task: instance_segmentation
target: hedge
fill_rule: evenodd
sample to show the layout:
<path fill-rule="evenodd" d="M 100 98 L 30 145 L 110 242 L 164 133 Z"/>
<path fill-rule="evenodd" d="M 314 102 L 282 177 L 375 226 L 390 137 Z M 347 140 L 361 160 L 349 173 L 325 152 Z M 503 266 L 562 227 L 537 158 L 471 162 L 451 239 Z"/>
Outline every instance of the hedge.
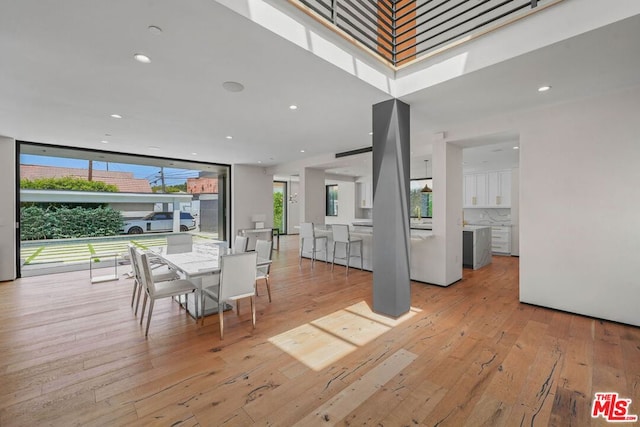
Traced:
<path fill-rule="evenodd" d="M 20 218 L 20 228 L 21 240 L 59 239 L 66 238 L 95 237 L 119 235 L 123 225 L 122 217 L 120 212 L 107 207 L 101 207 L 89 209 L 81 207 L 69 208 L 70 207 L 47 208 L 36 206 L 21 207 Z"/>
<path fill-rule="evenodd" d="M 46 190 L 62 190 L 83 191 L 106 192 L 119 192 L 117 185 L 109 184 L 99 181 L 89 181 L 82 178 L 67 176 L 68 177 L 52 178 L 38 178 L 31 180 L 24 178 L 20 180 L 20 188 L 23 189 Z"/>

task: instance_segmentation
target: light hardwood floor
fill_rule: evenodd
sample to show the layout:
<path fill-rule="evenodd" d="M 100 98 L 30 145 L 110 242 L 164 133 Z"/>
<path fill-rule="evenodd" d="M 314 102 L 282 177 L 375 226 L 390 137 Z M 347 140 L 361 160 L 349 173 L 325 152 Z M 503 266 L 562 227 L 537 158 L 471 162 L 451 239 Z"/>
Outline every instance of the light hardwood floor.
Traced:
<path fill-rule="evenodd" d="M 282 237 L 280 252 L 275 252 L 272 273 L 273 302 L 269 304 L 264 285 L 259 286 L 257 329 L 251 330 L 249 303 L 242 305 L 240 317 L 234 312 L 225 313 L 225 340 L 219 340 L 217 317 L 208 317 L 203 328 L 170 301 L 158 301 L 147 340 L 130 306 L 131 279 L 91 284 L 86 271 L 21 279 L 0 284 L 0 426 L 80 425 L 159 425 L 164 426 L 273 425 L 480 426 L 605 425 L 603 418 L 591 420 L 591 403 L 595 392 L 612 391 L 632 400 L 631 413 L 640 414 L 640 328 L 584 317 L 523 304 L 518 301 L 518 258 L 495 257 L 491 265 L 477 271 L 464 270 L 464 280 L 448 288 L 412 283 L 412 312 L 398 320 L 370 314 L 372 274 L 353 269 L 346 278 L 344 268 L 318 263 L 312 271 L 308 259 L 298 266 L 296 237 Z"/>

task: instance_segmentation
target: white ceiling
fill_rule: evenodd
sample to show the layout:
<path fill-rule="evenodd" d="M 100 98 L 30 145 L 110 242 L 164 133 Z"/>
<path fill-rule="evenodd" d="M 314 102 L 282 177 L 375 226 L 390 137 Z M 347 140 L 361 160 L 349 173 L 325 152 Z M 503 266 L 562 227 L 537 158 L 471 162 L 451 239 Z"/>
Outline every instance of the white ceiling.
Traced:
<path fill-rule="evenodd" d="M 211 0 L 173 1 L 169 0 L 89 2 L 85 0 L 46 2 L 35 0 L 7 0 L 2 3 L 0 18 L 0 134 L 22 140 L 199 161 L 272 165 L 320 154 L 340 152 L 370 146 L 371 105 L 389 98 L 386 94 Z M 532 109 L 549 104 L 640 84 L 640 15 L 401 98 L 412 107 L 412 140 L 423 141 L 434 132 L 461 121 L 478 120 L 508 111 Z M 240 81 L 246 89 L 236 94 L 223 90 L 223 81 Z M 340 160 L 322 167 L 345 172 L 351 165 Z M 132 56 L 141 51 L 152 58 L 150 65 L 136 62 Z M 551 83 L 554 89 L 542 95 L 535 91 L 540 83 Z M 163 29 L 158 36 L 147 29 L 151 24 Z M 508 141 L 488 140 L 484 144 L 512 143 Z M 112 112 L 125 116 L 122 120 L 109 117 Z M 359 158 L 347 158 L 343 161 L 364 162 Z M 298 104 L 298 110 L 289 110 L 289 104 Z"/>

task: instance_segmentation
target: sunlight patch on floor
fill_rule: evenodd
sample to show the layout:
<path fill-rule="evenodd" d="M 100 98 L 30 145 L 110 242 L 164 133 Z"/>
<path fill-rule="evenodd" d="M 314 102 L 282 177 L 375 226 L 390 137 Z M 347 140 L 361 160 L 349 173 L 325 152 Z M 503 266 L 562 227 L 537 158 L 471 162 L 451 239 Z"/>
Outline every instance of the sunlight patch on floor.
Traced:
<path fill-rule="evenodd" d="M 325 368 L 351 352 L 382 335 L 393 327 L 398 325 L 422 311 L 413 307 L 404 315 L 396 319 L 374 313 L 366 302 L 362 301 L 313 321 L 290 330 L 269 339 L 270 342 L 307 366 L 317 371 Z"/>

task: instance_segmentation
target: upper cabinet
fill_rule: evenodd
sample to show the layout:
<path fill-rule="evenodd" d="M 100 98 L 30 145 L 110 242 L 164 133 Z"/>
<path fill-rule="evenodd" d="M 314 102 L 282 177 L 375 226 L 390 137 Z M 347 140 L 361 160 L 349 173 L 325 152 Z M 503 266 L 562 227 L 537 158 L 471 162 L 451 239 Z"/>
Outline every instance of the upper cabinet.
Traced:
<path fill-rule="evenodd" d="M 485 173 L 464 174 L 464 190 L 463 192 L 464 196 L 463 207 L 486 207 L 488 203 L 487 185 L 487 174 Z"/>
<path fill-rule="evenodd" d="M 495 207 L 503 207 L 507 208 L 511 206 L 511 171 L 496 171 L 487 173 L 488 181 L 488 201 L 490 206 Z"/>
<path fill-rule="evenodd" d="M 511 202 L 511 170 L 505 171 L 495 171 L 466 174 L 464 175 L 463 204 L 463 208 L 510 208 Z"/>

